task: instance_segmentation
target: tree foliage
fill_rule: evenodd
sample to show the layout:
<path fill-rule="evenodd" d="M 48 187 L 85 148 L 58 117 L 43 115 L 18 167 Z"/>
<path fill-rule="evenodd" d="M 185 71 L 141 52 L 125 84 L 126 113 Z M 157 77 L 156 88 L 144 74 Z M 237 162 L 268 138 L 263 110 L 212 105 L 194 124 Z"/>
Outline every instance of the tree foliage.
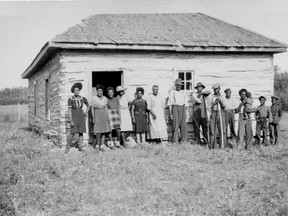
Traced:
<path fill-rule="evenodd" d="M 281 70 L 278 66 L 275 66 L 274 69 L 274 94 L 279 97 L 279 103 L 281 106 L 283 110 L 288 111 L 288 75 L 287 71 L 283 72 Z"/>
<path fill-rule="evenodd" d="M 17 87 L 15 88 L 7 88 L 0 90 L 0 105 L 10 105 L 19 103 L 22 104 L 27 104 L 28 102 L 28 88 L 26 87 Z"/>

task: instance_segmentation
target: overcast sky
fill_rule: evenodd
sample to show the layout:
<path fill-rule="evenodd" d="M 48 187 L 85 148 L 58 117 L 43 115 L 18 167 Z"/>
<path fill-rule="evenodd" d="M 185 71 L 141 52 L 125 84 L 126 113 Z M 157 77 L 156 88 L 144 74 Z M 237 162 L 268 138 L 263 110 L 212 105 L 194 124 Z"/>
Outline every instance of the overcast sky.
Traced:
<path fill-rule="evenodd" d="M 200 12 L 249 29 L 282 42 L 288 44 L 288 0 L 158 0 L 134 0 L 130 1 L 124 0 L 99 0 L 97 1 L 63 1 L 59 2 L 55 1 L 49 2 L 0 2 L 0 89 L 8 87 L 27 86 L 27 80 L 22 80 L 21 75 L 30 64 L 45 43 L 51 39 L 56 35 L 64 31 L 69 27 L 78 23 L 84 18 L 94 14 L 109 13 L 160 13 L 189 12 Z M 283 69 L 288 71 L 288 53 L 275 55 L 274 63 L 278 65 Z"/>

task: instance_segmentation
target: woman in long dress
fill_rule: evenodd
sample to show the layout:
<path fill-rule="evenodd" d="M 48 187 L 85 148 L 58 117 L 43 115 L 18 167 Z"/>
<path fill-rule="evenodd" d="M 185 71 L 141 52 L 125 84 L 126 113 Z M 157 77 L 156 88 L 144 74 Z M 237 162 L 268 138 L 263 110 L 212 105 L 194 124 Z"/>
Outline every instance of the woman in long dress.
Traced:
<path fill-rule="evenodd" d="M 112 134 L 113 130 L 115 131 L 117 135 L 114 144 L 112 141 L 110 143 L 111 148 L 114 149 L 114 146 L 121 148 L 120 141 L 121 134 L 120 129 L 120 123 L 121 125 L 120 118 L 120 109 L 119 111 L 120 106 L 119 101 L 117 97 L 114 97 L 114 88 L 112 87 L 108 87 L 106 91 L 108 96 L 108 105 L 107 103 L 108 109 L 109 117 L 111 129 L 111 133 L 109 133 L 109 137 L 111 141 L 112 140 Z"/>
<path fill-rule="evenodd" d="M 165 106 L 163 98 L 159 94 L 159 89 L 158 85 L 153 85 L 152 90 L 152 94 L 149 94 L 147 100 L 147 108 L 149 111 L 151 115 L 149 115 L 149 130 L 150 128 L 149 134 L 149 138 L 157 141 L 161 141 L 168 138 L 167 131 L 167 127 L 164 114 L 165 112 Z"/>
<path fill-rule="evenodd" d="M 148 120 L 147 107 L 147 102 L 142 97 L 144 93 L 144 89 L 140 87 L 139 86 L 136 90 L 136 93 L 137 97 L 132 103 L 132 112 L 131 110 L 132 116 L 132 123 L 133 121 L 135 127 L 134 131 L 136 134 L 136 141 L 139 145 L 142 140 L 142 143 L 146 143 L 146 136 Z"/>
<path fill-rule="evenodd" d="M 96 85 L 97 96 L 93 96 L 92 99 L 91 104 L 93 108 L 92 115 L 93 113 L 93 120 L 94 124 L 93 131 L 95 136 L 96 134 L 96 143 L 94 143 L 94 148 L 99 148 L 100 151 L 105 151 L 104 149 L 105 135 L 111 132 L 110 122 L 109 121 L 108 110 L 107 105 L 108 101 L 106 97 L 103 94 L 104 87 L 100 85 Z"/>
<path fill-rule="evenodd" d="M 82 84 L 80 83 L 76 83 L 71 87 L 71 91 L 74 95 L 69 98 L 68 101 L 68 109 L 70 120 L 70 127 L 71 125 L 70 132 L 71 136 L 69 141 L 68 142 L 65 151 L 66 155 L 69 151 L 72 144 L 72 140 L 73 140 L 75 134 L 79 134 L 78 148 L 80 152 L 81 151 L 83 150 L 83 133 L 86 133 L 86 118 L 88 111 L 90 107 L 88 102 L 86 98 L 81 96 L 79 94 L 82 88 Z M 83 104 L 85 104 L 87 108 L 86 107 L 86 112 L 83 111 Z"/>
<path fill-rule="evenodd" d="M 126 147 L 128 147 L 126 140 L 129 136 L 132 130 L 133 130 L 132 125 L 130 110 L 129 111 L 130 106 L 130 102 L 128 98 L 125 94 L 125 90 L 127 89 L 120 86 L 119 85 L 116 89 L 117 97 L 119 101 L 120 120 L 120 124 L 121 134 L 123 142 L 123 146 Z"/>

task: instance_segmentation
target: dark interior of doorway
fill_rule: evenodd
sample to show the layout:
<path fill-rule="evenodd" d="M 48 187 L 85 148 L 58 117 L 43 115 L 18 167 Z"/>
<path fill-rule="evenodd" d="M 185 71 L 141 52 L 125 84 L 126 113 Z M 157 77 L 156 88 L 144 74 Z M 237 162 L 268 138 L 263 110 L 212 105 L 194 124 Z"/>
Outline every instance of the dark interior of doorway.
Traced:
<path fill-rule="evenodd" d="M 117 86 L 121 86 L 121 83 L 122 71 L 112 71 L 106 72 L 108 71 L 98 72 L 98 71 L 92 73 L 92 86 L 93 88 L 97 86 L 96 85 L 100 84 L 100 85 L 104 86 L 104 94 L 106 97 L 106 89 L 109 87 L 113 87 L 115 90 Z"/>

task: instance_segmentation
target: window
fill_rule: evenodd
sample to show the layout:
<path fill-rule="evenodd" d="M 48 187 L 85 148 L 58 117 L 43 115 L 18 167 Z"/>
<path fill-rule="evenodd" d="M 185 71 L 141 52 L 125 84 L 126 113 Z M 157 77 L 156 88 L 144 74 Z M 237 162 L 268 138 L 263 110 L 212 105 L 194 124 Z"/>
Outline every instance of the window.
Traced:
<path fill-rule="evenodd" d="M 45 118 L 48 119 L 50 118 L 50 102 L 49 104 L 50 100 L 50 93 L 49 89 L 50 91 L 49 84 L 49 79 L 46 79 L 45 82 Z"/>
<path fill-rule="evenodd" d="M 38 88 L 36 80 L 34 83 L 34 115 L 36 118 L 38 110 L 37 108 L 38 96 Z"/>
<path fill-rule="evenodd" d="M 193 72 L 195 71 L 178 71 L 178 78 L 181 78 L 182 80 L 183 85 L 182 85 L 181 89 L 184 90 L 192 90 L 192 86 Z"/>

